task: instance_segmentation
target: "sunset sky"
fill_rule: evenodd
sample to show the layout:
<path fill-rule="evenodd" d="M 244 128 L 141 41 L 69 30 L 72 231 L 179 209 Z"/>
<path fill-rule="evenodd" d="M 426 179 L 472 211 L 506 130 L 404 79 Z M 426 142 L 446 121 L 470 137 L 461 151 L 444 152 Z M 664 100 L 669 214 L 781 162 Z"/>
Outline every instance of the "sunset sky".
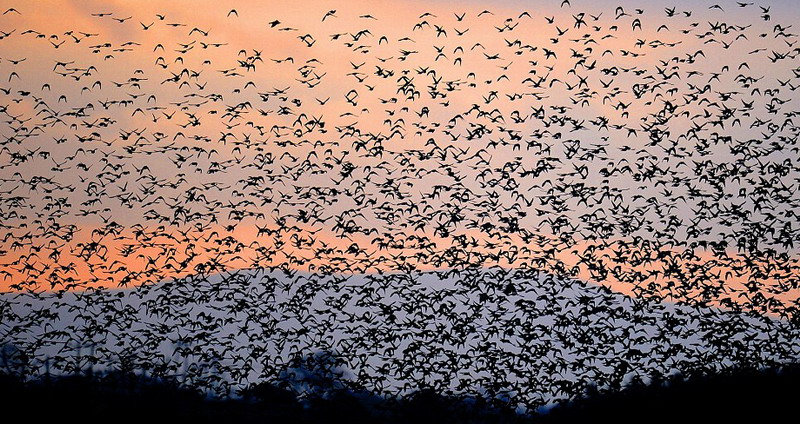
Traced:
<path fill-rule="evenodd" d="M 123 287 L 227 269 L 285 266 L 296 269 L 352 273 L 438 269 L 470 263 L 478 266 L 529 267 L 604 284 L 625 293 L 725 305 L 738 304 L 763 313 L 790 314 L 798 297 L 797 194 L 797 85 L 797 9 L 789 0 L 740 7 L 735 3 L 678 1 L 629 3 L 573 0 L 570 7 L 550 2 L 337 2 L 241 1 L 232 6 L 218 2 L 21 2 L 0 18 L 0 237 L 0 291 Z"/>

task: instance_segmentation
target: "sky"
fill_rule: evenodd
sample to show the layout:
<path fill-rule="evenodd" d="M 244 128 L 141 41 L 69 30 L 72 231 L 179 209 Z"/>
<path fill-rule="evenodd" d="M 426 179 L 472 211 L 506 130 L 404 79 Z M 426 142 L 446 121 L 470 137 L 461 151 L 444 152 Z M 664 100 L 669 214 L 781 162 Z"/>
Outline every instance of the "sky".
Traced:
<path fill-rule="evenodd" d="M 20 2 L 0 17 L 0 103 L 2 120 L 0 150 L 0 291 L 82 290 L 88 287 L 124 287 L 228 269 L 280 266 L 310 271 L 360 273 L 437 269 L 463 265 L 529 267 L 595 282 L 627 294 L 740 307 L 783 316 L 794 313 L 798 281 L 796 210 L 798 179 L 795 116 L 797 93 L 796 10 L 788 0 L 740 7 L 734 2 L 602 2 L 556 2 L 337 2 L 335 12 L 327 2 L 92 2 Z"/>

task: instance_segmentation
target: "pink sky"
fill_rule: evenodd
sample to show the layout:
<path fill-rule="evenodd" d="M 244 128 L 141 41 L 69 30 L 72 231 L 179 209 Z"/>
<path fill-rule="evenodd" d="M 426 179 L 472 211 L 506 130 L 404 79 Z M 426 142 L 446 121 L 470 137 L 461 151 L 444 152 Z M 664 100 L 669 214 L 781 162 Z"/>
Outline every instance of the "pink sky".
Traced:
<path fill-rule="evenodd" d="M 637 181 L 618 173 L 603 186 L 601 172 L 634 164 L 636 150 L 644 162 L 687 174 L 701 157 L 667 156 L 660 146 L 649 145 L 641 126 L 669 100 L 689 113 L 671 120 L 668 130 L 677 135 L 702 122 L 711 105 L 687 102 L 686 93 L 708 84 L 717 98 L 735 92 L 733 101 L 718 100 L 739 110 L 741 126 L 703 127 L 702 138 L 731 134 L 742 140 L 762 137 L 763 127 L 748 127 L 758 119 L 783 119 L 767 111 L 776 104 L 751 89 L 765 90 L 787 81 L 798 86 L 793 60 L 771 62 L 771 51 L 792 52 L 793 37 L 776 37 L 775 25 L 789 27 L 794 8 L 775 1 L 767 22 L 758 8 L 727 7 L 724 13 L 694 3 L 676 2 L 678 16 L 667 18 L 663 4 L 649 2 L 640 16 L 633 5 L 623 7 L 628 14 L 615 19 L 616 3 L 574 1 L 571 8 L 528 6 L 521 3 L 337 2 L 336 13 L 322 20 L 331 7 L 325 2 L 239 2 L 235 4 L 143 1 L 133 7 L 127 2 L 41 2 L 1 16 L 0 67 L 0 104 L 4 109 L 4 149 L 0 156 L 0 192 L 5 203 L 0 288 L 58 288 L 71 283 L 114 286 L 120 282 L 151 283 L 196 272 L 212 258 L 230 268 L 284 264 L 303 269 L 347 262 L 360 271 L 446 267 L 434 262 L 463 240 L 473 239 L 484 266 L 541 266 L 548 270 L 575 267 L 573 275 L 634 294 L 632 284 L 619 279 L 637 269 L 661 291 L 709 280 L 732 291 L 719 297 L 747 303 L 738 293 L 750 280 L 763 283 L 766 295 L 793 302 L 797 290 L 776 289 L 780 284 L 797 285 L 797 247 L 770 246 L 785 256 L 755 257 L 732 246 L 721 250 L 666 246 L 646 264 L 634 266 L 606 245 L 654 237 L 646 227 L 628 234 L 613 231 L 601 240 L 584 239 L 591 217 L 621 201 L 659 228 L 671 227 L 655 213 L 659 200 L 674 194 L 674 217 L 689 225 L 701 201 L 670 181 Z M 568 171 L 592 175 L 587 183 L 618 189 L 618 196 L 596 197 L 592 208 L 572 197 L 563 213 L 539 202 L 514 210 L 513 205 L 544 198 L 549 183 Z M 764 211 L 751 202 L 758 182 L 730 181 L 725 207 L 753 210 L 748 222 L 765 222 L 777 228 L 791 220 L 792 202 Z M 536 169 L 547 155 L 545 144 L 563 161 L 548 175 L 515 178 L 517 189 L 488 189 L 480 170 Z M 464 221 L 446 235 L 437 232 L 454 193 L 443 189 L 427 197 L 437 185 L 488 197 L 497 191 L 495 211 L 462 200 Z M 676 240 L 710 242 L 747 230 L 745 223 L 707 218 L 698 234 L 675 234 Z M 558 106 L 591 130 L 545 128 L 536 119 L 513 120 L 543 111 L 557 117 Z M 519 234 L 498 234 L 469 223 L 490 223 L 498 229 L 510 215 L 539 240 L 523 241 Z M 580 161 L 568 149 L 575 143 L 588 151 L 593 143 L 604 146 L 608 158 Z M 341 215 L 370 233 L 342 238 L 334 224 Z M 441 161 L 415 159 L 414 150 L 430 150 L 430 140 L 450 151 Z M 590 269 L 587 250 L 619 275 L 603 280 Z M 553 222 L 559 216 L 580 230 L 571 240 L 559 240 Z M 713 163 L 735 163 L 733 153 L 717 145 L 708 152 Z M 776 95 L 784 112 L 796 105 L 797 95 L 784 86 Z M 719 22 L 751 28 L 703 36 L 710 26 Z M 45 175 L 58 183 L 32 190 L 20 182 Z M 202 217 L 193 222 L 174 212 L 182 201 Z M 796 157 L 796 152 L 777 152 L 760 159 L 776 164 Z M 287 232 L 274 236 L 258 228 L 276 229 L 278 217 L 287 217 Z M 475 124 L 485 125 L 494 132 L 468 141 Z M 427 219 L 414 218 L 412 205 L 428 204 Z M 627 248 L 632 255 L 653 250 L 637 241 Z M 522 136 L 522 148 L 501 144 L 513 134 Z M 345 163 L 353 164 L 352 179 L 338 181 Z M 303 222 L 300 211 L 319 213 L 320 222 Z M 695 142 L 684 138 L 675 144 L 691 155 Z M 406 247 L 380 248 L 382 240 L 406 241 Z M 675 263 L 687 271 L 685 276 L 663 274 Z M 487 162 L 473 155 L 495 142 Z M 356 204 L 360 194 L 377 201 L 366 209 Z M 797 176 L 793 168 L 780 182 L 791 187 Z M 576 28 L 574 16 L 583 11 L 588 25 Z M 431 98 L 431 87 L 438 80 L 443 97 Z M 412 79 L 417 94 L 397 90 Z M 390 224 L 381 205 L 399 212 Z M 207 202 L 186 200 L 187 193 L 202 194 Z M 157 222 L 152 214 L 172 216 L 175 222 Z M 384 156 L 364 156 L 372 148 L 384 148 Z M 319 174 L 303 167 L 304 159 L 320 167 Z M 402 172 L 409 162 L 421 172 L 411 175 Z M 244 165 L 271 160 L 264 170 Z M 650 91 L 637 99 L 633 90 L 646 86 Z M 600 117 L 607 120 L 606 128 L 590 127 Z M 266 179 L 248 187 L 247 179 L 266 175 Z M 13 196 L 24 196 L 24 205 L 11 206 Z M 492 113 L 477 118 L 471 105 Z M 441 163 L 449 164 L 460 176 L 448 175 Z M 429 246 L 414 245 L 415 237 L 426 237 Z M 453 162 L 457 151 L 473 159 Z M 378 146 L 367 134 L 387 137 Z M 237 221 L 232 210 L 251 213 Z M 658 75 L 679 74 L 658 84 Z M 752 100 L 754 113 L 741 110 Z M 365 135 L 348 134 L 348 125 Z M 83 108 L 87 116 L 68 115 Z M 641 31 L 630 25 L 640 18 Z M 85 250 L 94 242 L 101 251 Z M 794 131 L 785 125 L 779 136 Z"/>

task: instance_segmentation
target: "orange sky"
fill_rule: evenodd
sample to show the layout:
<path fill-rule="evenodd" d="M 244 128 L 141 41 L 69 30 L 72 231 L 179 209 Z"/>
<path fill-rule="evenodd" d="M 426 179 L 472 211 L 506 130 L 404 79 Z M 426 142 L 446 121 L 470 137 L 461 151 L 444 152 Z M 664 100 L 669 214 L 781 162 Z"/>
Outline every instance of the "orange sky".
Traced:
<path fill-rule="evenodd" d="M 669 100 L 691 113 L 673 118 L 668 129 L 677 135 L 698 124 L 711 105 L 691 104 L 683 95 L 692 88 L 712 84 L 713 93 L 742 92 L 737 108 L 751 97 L 759 114 L 771 106 L 767 99 L 749 93 L 753 87 L 767 88 L 795 78 L 792 61 L 770 62 L 769 52 L 791 50 L 773 30 L 793 9 L 778 1 L 768 22 L 758 18 L 758 10 L 730 10 L 724 15 L 687 4 L 696 14 L 666 18 L 660 4 L 646 7 L 641 30 L 632 29 L 633 15 L 615 19 L 612 4 L 573 2 L 573 8 L 528 8 L 531 17 L 520 17 L 526 6 L 510 2 L 458 5 L 446 2 L 337 2 L 335 16 L 321 20 L 331 7 L 325 2 L 236 2 L 237 17 L 226 3 L 136 2 L 43 2 L 0 17 L 2 32 L 14 32 L 0 40 L 0 87 L 11 91 L 0 98 L 4 113 L 4 151 L 0 157 L 1 228 L 0 291 L 150 283 L 208 270 L 209 260 L 229 269 L 260 266 L 323 267 L 360 272 L 447 267 L 447 255 L 470 255 L 483 266 L 534 266 L 605 284 L 636 295 L 635 280 L 674 301 L 694 297 L 699 283 L 724 287 L 711 303 L 754 303 L 739 292 L 752 281 L 765 285 L 760 293 L 789 303 L 797 299 L 797 248 L 765 244 L 780 253 L 767 258 L 731 245 L 716 251 L 684 244 L 716 242 L 756 221 L 778 226 L 793 219 L 789 202 L 764 211 L 751 203 L 756 184 L 731 180 L 722 207 L 753 209 L 748 221 L 727 225 L 724 218 L 707 219 L 702 232 L 675 234 L 677 243 L 653 249 L 642 242 L 654 236 L 645 228 L 624 234 L 616 229 L 598 241 L 587 238 L 593 215 L 622 201 L 659 229 L 671 229 L 654 211 L 665 191 L 685 199 L 674 203 L 674 216 L 688 226 L 701 200 L 669 181 L 637 181 L 620 173 L 601 185 L 602 173 L 635 162 L 627 148 L 647 150 L 653 165 L 687 173 L 701 158 L 677 159 L 649 143 L 641 126 Z M 613 196 L 595 195 L 593 208 L 571 196 L 566 211 L 556 211 L 553 203 L 540 204 L 555 179 L 567 172 L 587 172 L 593 185 L 618 190 Z M 562 160 L 555 172 L 535 177 L 515 176 L 516 189 L 486 188 L 482 168 L 501 173 L 541 166 L 547 144 Z M 524 118 L 543 107 L 548 116 L 559 116 L 550 106 L 560 106 L 586 125 L 602 116 L 607 128 L 577 131 Z M 750 113 L 739 127 L 706 127 L 699 133 L 706 138 L 733 132 L 737 138 L 759 137 L 764 129 L 748 126 L 756 117 Z M 737 31 L 700 38 L 712 22 L 753 23 L 744 40 Z M 432 160 L 417 159 L 414 150 L 431 150 L 431 142 L 451 150 L 438 161 L 451 164 L 456 176 Z M 608 158 L 579 162 L 568 148 L 575 142 L 589 155 L 592 143 L 604 145 Z M 680 74 L 653 88 L 653 78 L 673 58 Z M 461 204 L 464 221 L 441 233 L 448 225 L 448 202 Z M 713 163 L 734 163 L 733 153 L 715 145 L 709 153 Z M 340 237 L 339 216 L 367 232 Z M 558 239 L 559 219 L 578 229 L 576 238 Z M 790 110 L 797 97 L 783 87 L 784 110 Z M 493 132 L 468 139 L 476 124 L 486 125 Z M 578 103 L 581 77 L 587 80 L 587 104 Z M 586 10 L 588 25 L 577 29 L 573 15 Z M 762 159 L 779 164 L 793 154 L 779 152 Z M 473 154 L 495 142 L 486 163 Z M 471 207 L 474 199 L 494 199 L 496 206 Z M 500 230 L 516 219 L 524 234 Z M 684 138 L 675 145 L 691 153 L 695 142 Z M 272 235 L 279 217 L 288 217 L 282 233 Z M 505 144 L 516 133 L 529 148 Z M 412 176 L 402 170 L 410 162 L 422 172 Z M 645 86 L 652 89 L 639 100 L 633 90 Z M 701 48 L 706 52 L 689 65 L 685 61 Z M 582 54 L 594 68 L 575 66 Z M 631 256 L 653 256 L 637 266 Z M 459 150 L 472 159 L 452 162 Z M 359 198 L 376 200 L 368 208 L 358 204 Z M 471 105 L 492 113 L 477 117 Z M 436 82 L 443 97 L 430 97 Z M 781 181 L 791 187 L 794 170 Z M 732 69 L 712 79 L 726 64 Z M 621 242 L 628 253 L 616 257 Z M 34 187 L 35 177 L 50 177 Z M 613 270 L 608 277 L 593 268 Z M 386 138 L 378 144 L 368 133 Z M 342 178 L 351 163 L 352 177 Z M 741 83 L 749 75 L 759 82 Z M 382 249 L 383 240 L 396 244 Z"/>

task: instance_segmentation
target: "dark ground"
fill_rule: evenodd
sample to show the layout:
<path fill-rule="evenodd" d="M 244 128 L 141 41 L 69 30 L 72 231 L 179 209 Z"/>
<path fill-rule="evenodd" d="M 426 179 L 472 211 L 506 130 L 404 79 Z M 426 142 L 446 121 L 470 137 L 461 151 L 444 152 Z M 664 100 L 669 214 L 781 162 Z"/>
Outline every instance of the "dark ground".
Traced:
<path fill-rule="evenodd" d="M 591 394 L 574 402 L 557 406 L 544 415 L 520 416 L 510 409 L 473 399 L 445 397 L 423 390 L 402 400 L 389 400 L 342 388 L 300 403 L 292 392 L 264 383 L 250 387 L 241 400 L 215 400 L 165 381 L 118 373 L 102 375 L 49 378 L 25 383 L 6 373 L 0 375 L 0 398 L 6 417 L 24 417 L 10 422 L 36 422 L 63 421 L 113 423 L 117 422 L 316 423 L 521 423 L 526 422 L 559 423 L 606 422 L 611 423 L 776 422 L 792 422 L 796 420 L 795 401 L 800 385 L 800 367 L 789 367 L 782 370 L 749 370 L 685 380 L 678 378 L 650 385 L 635 385 L 617 393 Z"/>

